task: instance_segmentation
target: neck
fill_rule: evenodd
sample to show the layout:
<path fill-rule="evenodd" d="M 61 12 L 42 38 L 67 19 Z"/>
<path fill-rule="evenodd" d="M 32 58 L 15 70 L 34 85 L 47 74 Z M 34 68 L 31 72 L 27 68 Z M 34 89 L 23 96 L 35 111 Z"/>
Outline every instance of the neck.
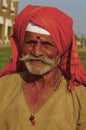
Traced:
<path fill-rule="evenodd" d="M 55 68 L 48 73 L 41 76 L 37 75 L 35 75 L 28 73 L 27 80 L 26 79 L 27 85 L 28 86 L 31 84 L 37 87 L 37 88 L 41 88 L 48 85 L 49 86 L 53 86 L 58 78 L 58 71 L 57 67 L 58 69 L 57 65 Z"/>

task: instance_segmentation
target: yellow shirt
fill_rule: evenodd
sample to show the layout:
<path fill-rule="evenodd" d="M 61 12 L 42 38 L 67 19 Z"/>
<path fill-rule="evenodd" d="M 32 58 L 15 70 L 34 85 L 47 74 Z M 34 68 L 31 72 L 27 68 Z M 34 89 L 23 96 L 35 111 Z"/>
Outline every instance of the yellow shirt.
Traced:
<path fill-rule="evenodd" d="M 21 86 L 22 82 L 22 78 L 21 74 L 12 74 L 10 75 L 5 76 L 1 78 L 0 79 L 0 130 L 86 130 L 86 88 L 83 86 L 76 87 L 72 92 L 69 91 L 67 87 L 67 83 L 64 77 L 62 77 L 62 81 L 59 88 L 58 88 L 52 96 L 35 115 L 36 123 L 35 127 L 30 121 L 29 118 L 31 114 L 28 106 L 24 97 L 23 91 Z"/>

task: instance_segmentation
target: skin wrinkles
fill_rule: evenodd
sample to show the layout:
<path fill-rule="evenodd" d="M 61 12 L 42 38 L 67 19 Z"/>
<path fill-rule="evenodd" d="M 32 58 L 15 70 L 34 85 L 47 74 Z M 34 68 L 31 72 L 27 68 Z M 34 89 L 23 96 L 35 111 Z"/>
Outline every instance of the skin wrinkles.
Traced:
<path fill-rule="evenodd" d="M 20 59 L 23 60 L 25 62 L 26 66 L 29 71 L 30 72 L 34 74 L 38 74 L 40 75 L 45 73 L 49 71 L 54 68 L 57 64 L 57 58 L 58 54 L 57 56 L 58 52 L 55 44 L 53 41 L 52 37 L 49 35 L 35 33 L 26 31 L 25 33 L 25 37 L 22 49 L 23 56 L 24 57 Z"/>
<path fill-rule="evenodd" d="M 43 54 L 45 51 L 45 54 L 49 56 L 51 59 L 51 53 L 52 55 L 51 51 L 53 51 L 53 53 L 56 53 L 55 55 L 57 55 L 57 51 L 56 45 L 55 44 L 52 39 L 50 35 L 38 34 L 39 33 L 27 32 L 26 30 L 25 37 L 23 45 L 23 50 L 22 51 L 25 56 L 26 54 L 30 53 L 31 50 L 32 52 L 32 48 L 33 50 L 35 46 L 39 47 L 36 49 L 40 49 L 42 50 L 38 50 L 42 52 L 44 50 Z M 39 43 L 38 46 L 34 43 Z"/>

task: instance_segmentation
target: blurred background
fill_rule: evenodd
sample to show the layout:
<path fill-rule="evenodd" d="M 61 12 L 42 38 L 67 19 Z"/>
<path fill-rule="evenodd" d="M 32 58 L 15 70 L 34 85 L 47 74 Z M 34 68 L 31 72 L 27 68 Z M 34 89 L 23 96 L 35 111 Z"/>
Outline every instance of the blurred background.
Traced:
<path fill-rule="evenodd" d="M 56 7 L 63 11 L 73 18 L 73 28 L 75 33 L 77 45 L 78 51 L 83 65 L 86 70 L 86 16 L 85 18 L 86 12 L 86 0 L 75 0 L 77 1 L 72 0 L 68 1 L 64 0 L 65 1 L 61 0 L 60 1 L 56 0 L 55 1 L 49 0 L 0 0 L 0 70 L 2 70 L 7 63 L 8 63 L 11 58 L 12 55 L 10 41 L 9 42 L 9 37 L 12 35 L 13 31 L 13 24 L 15 20 L 16 15 L 27 5 L 29 4 L 40 5 L 51 6 Z"/>

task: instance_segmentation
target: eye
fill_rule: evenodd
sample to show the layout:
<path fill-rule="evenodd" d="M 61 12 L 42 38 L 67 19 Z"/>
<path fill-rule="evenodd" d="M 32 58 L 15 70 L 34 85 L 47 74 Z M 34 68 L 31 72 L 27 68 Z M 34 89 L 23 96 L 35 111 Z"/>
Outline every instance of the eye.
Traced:
<path fill-rule="evenodd" d="M 45 41 L 47 42 L 42 42 L 42 44 L 53 47 L 54 46 L 53 43 L 49 42 Z"/>

